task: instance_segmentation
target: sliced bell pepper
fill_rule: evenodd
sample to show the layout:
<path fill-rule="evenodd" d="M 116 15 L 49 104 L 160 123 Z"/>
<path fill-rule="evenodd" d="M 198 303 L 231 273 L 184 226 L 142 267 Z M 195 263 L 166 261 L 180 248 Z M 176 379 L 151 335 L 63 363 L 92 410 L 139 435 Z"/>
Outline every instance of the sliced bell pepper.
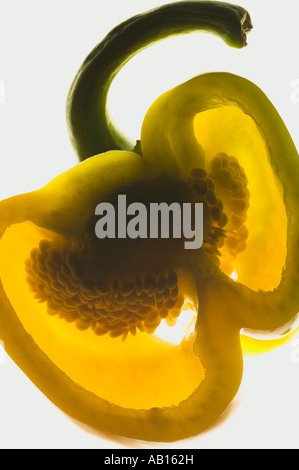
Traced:
<path fill-rule="evenodd" d="M 246 79 L 227 73 L 215 73 L 199 76 L 162 95 L 150 108 L 144 119 L 140 142 L 135 146 L 120 136 L 107 117 L 106 98 L 111 81 L 119 69 L 132 55 L 149 43 L 167 35 L 200 28 L 219 34 L 230 46 L 241 47 L 246 44 L 246 33 L 251 27 L 250 17 L 243 8 L 216 2 L 179 2 L 133 18 L 117 28 L 90 54 L 80 70 L 69 93 L 67 109 L 70 136 L 81 163 L 57 177 L 39 190 L 0 202 L 0 309 L 0 331 L 8 353 L 39 389 L 69 416 L 99 432 L 152 441 L 172 441 L 195 435 L 215 424 L 227 409 L 237 392 L 242 379 L 241 329 L 286 333 L 295 324 L 299 303 L 297 258 L 298 246 L 299 198 L 297 182 L 299 177 L 298 155 L 289 133 L 274 107 L 260 89 Z M 130 202 L 202 203 L 204 208 L 204 238 L 201 250 L 186 250 L 182 239 L 116 238 L 99 240 L 95 234 L 96 206 L 103 201 L 115 203 L 119 194 L 124 194 Z M 164 319 L 171 327 L 189 308 L 196 314 L 194 333 L 185 335 L 178 346 L 158 338 L 157 329 Z M 230 277 L 237 273 L 237 282 Z"/>

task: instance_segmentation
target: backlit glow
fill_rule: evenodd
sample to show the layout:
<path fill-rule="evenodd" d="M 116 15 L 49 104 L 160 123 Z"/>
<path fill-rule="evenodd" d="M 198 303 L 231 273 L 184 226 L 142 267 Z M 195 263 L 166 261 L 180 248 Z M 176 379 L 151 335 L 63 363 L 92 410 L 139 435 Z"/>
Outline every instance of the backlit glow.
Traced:
<path fill-rule="evenodd" d="M 196 317 L 195 310 L 190 307 L 190 302 L 184 304 L 184 306 L 174 326 L 168 326 L 165 320 L 162 320 L 159 326 L 156 330 L 155 334 L 163 340 L 173 344 L 178 345 L 182 342 L 182 340 L 190 336 L 194 332 Z"/>

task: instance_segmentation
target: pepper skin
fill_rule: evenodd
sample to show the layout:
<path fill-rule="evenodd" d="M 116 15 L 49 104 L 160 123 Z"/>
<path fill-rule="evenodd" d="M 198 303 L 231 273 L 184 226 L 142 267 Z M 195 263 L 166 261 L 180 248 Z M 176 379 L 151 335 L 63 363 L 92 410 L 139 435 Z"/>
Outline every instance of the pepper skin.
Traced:
<path fill-rule="evenodd" d="M 39 190 L 2 201 L 0 205 L 0 277 L 0 330 L 8 353 L 39 389 L 69 416 L 97 431 L 141 440 L 169 442 L 195 435 L 214 425 L 227 409 L 237 392 L 242 379 L 241 329 L 286 334 L 296 320 L 299 305 L 297 257 L 299 247 L 297 229 L 299 219 L 298 188 L 299 168 L 297 151 L 281 118 L 262 91 L 246 79 L 228 73 L 215 73 L 199 76 L 162 95 L 150 108 L 145 117 L 137 152 L 118 149 L 129 145 L 117 137 L 104 115 L 107 86 L 98 112 L 92 100 L 87 101 L 80 120 L 80 95 L 84 101 L 90 92 L 94 99 L 103 82 L 90 83 L 94 79 L 93 58 L 98 65 L 100 46 L 88 58 L 72 86 L 68 101 L 68 122 L 72 141 L 82 162 L 53 180 Z M 185 250 L 183 239 L 97 239 L 95 232 L 95 207 L 102 201 L 115 203 L 118 194 L 125 194 L 129 202 L 202 202 L 204 206 L 204 244 L 200 250 Z M 250 23 L 249 15 L 238 7 L 210 2 L 183 2 L 162 8 L 148 15 L 157 29 L 166 12 L 193 11 L 191 24 L 198 9 L 210 17 L 208 29 L 224 36 L 231 45 L 245 45 L 244 32 Z M 196 313 L 195 331 L 178 345 L 169 344 L 156 336 L 155 331 L 163 319 L 172 326 L 190 305 Z M 84 124 L 89 115 L 93 126 L 85 128 Z M 100 128 L 101 138 L 97 138 L 98 116 L 101 120 Z M 231 279 L 232 272 L 238 272 L 238 283 Z M 119 27 L 113 33 L 122 36 L 123 28 Z M 181 32 L 185 24 L 170 31 Z M 134 18 L 127 26 L 139 24 Z M 108 72 L 108 85 L 113 75 Z M 146 22 L 147 14 L 139 18 Z M 213 26 L 216 17 L 221 21 Z"/>

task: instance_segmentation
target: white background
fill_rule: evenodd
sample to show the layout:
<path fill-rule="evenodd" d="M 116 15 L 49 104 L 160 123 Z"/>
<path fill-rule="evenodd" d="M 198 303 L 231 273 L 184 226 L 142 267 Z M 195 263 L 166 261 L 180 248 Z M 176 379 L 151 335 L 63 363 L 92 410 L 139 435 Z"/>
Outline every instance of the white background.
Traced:
<path fill-rule="evenodd" d="M 5 100 L 0 96 L 0 199 L 40 187 L 57 174 L 75 164 L 76 160 L 69 142 L 65 122 L 65 99 L 73 77 L 87 54 L 114 26 L 132 15 L 169 2 L 156 0 L 96 0 L 0 0 L 0 83 L 5 84 Z M 109 100 L 112 114 L 118 125 L 132 138 L 138 139 L 143 116 L 153 100 L 166 90 L 200 73 L 217 70 L 236 73 L 252 80 L 265 91 L 284 119 L 299 149 L 299 95 L 295 87 L 299 88 L 298 35 L 299 1 L 241 0 L 237 3 L 247 8 L 251 14 L 255 28 L 248 38 L 248 47 L 243 50 L 230 49 L 218 38 L 208 35 L 196 34 L 170 39 L 143 52 L 123 69 L 113 84 Z M 176 443 L 169 448 L 299 448 L 299 364 L 294 349 L 299 346 L 292 341 L 282 347 L 262 355 L 244 357 L 244 380 L 233 410 L 226 421 L 216 428 L 194 439 Z M 126 448 L 126 443 L 109 441 L 92 436 L 78 427 L 44 397 L 0 348 L 0 448 Z M 138 446 L 134 442 L 129 445 L 134 448 Z"/>

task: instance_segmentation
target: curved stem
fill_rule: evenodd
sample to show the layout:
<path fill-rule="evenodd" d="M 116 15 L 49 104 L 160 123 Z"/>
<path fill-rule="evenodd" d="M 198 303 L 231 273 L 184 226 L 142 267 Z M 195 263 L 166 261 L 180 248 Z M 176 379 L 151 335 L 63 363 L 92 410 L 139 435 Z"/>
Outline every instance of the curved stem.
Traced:
<path fill-rule="evenodd" d="M 191 1 L 169 4 L 131 18 L 113 29 L 99 45 L 88 55 L 77 74 L 69 91 L 66 110 L 68 130 L 72 144 L 81 161 L 91 156 L 113 149 L 131 150 L 135 144 L 128 141 L 110 121 L 107 111 L 107 97 L 110 86 L 114 78 L 121 68 L 137 53 L 151 44 L 169 36 L 199 30 L 207 31 L 220 36 L 229 46 L 240 48 L 246 45 L 246 33 L 251 30 L 252 26 L 249 14 L 245 9 L 228 3 L 205 1 Z"/>

